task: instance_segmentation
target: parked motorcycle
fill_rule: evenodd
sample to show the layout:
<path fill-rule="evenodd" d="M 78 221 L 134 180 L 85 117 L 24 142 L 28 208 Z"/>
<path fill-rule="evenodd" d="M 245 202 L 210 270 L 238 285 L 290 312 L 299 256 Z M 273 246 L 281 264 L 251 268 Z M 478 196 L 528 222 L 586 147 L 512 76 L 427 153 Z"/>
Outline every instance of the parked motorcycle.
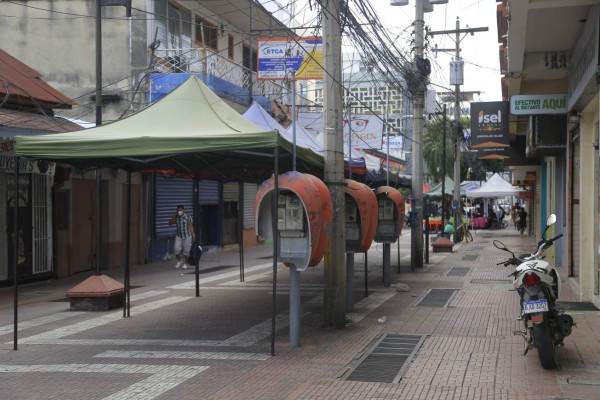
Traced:
<path fill-rule="evenodd" d="M 560 289 L 560 280 L 556 269 L 547 262 L 543 261 L 545 250 L 552 246 L 554 242 L 563 236 L 562 234 L 550 239 L 546 239 L 546 232 L 556 221 L 556 214 L 550 214 L 536 252 L 528 256 L 522 255 L 518 257 L 501 242 L 497 240 L 493 241 L 494 246 L 499 249 L 511 253 L 512 257 L 505 261 L 497 264 L 506 266 L 511 265 L 516 266 L 515 271 L 509 275 L 513 280 L 513 285 L 520 296 L 521 302 L 521 313 L 517 319 L 524 322 L 524 329 L 512 332 L 516 335 L 522 335 L 527 344 L 524 355 L 533 347 L 537 348 L 540 362 L 544 369 L 554 369 L 557 365 L 555 347 L 563 344 L 564 338 L 570 335 L 574 324 L 573 318 L 557 307 L 557 302 Z"/>

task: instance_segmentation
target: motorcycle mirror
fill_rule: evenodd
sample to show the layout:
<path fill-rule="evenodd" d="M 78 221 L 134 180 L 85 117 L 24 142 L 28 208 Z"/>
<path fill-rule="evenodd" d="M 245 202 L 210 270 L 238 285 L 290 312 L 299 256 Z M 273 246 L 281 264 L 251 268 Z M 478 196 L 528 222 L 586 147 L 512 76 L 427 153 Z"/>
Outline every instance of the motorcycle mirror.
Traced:
<path fill-rule="evenodd" d="M 505 245 L 505 244 L 497 240 L 493 240 L 493 245 L 497 248 L 504 251 L 510 252 L 506 246 Z"/>

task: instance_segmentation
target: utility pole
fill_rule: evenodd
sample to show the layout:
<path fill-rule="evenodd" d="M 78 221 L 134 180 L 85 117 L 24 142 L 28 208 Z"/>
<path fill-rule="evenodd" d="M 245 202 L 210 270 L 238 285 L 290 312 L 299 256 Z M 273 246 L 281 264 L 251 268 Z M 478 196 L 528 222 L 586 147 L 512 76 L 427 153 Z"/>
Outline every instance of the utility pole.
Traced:
<path fill-rule="evenodd" d="M 345 327 L 346 270 L 344 257 L 345 253 L 344 198 L 344 182 L 343 119 L 343 94 L 341 69 L 342 65 L 341 48 L 341 29 L 340 20 L 341 0 L 322 2 L 322 12 L 324 47 L 324 119 L 325 123 L 324 176 L 325 182 L 329 188 L 332 200 L 333 214 L 331 230 L 327 233 L 330 240 L 325 254 L 324 265 L 324 326 L 340 329 Z"/>
<path fill-rule="evenodd" d="M 412 214 L 417 220 L 413 219 L 411 227 L 411 272 L 418 268 L 423 268 L 423 236 L 422 232 L 423 210 L 423 152 L 422 148 L 423 136 L 423 125 L 424 95 L 426 87 L 424 80 L 420 76 L 420 72 L 417 72 L 416 86 L 412 92 L 413 112 L 413 132 L 412 155 Z M 424 31 L 424 19 L 423 0 L 416 0 L 415 3 L 416 12 L 415 17 L 415 67 L 422 61 L 423 57 Z"/>
<path fill-rule="evenodd" d="M 454 225 L 455 230 L 458 230 L 462 223 L 462 216 L 460 200 L 460 184 L 461 180 L 460 173 L 460 167 L 462 138 L 459 137 L 460 129 L 460 118 L 461 114 L 460 107 L 460 86 L 463 82 L 462 73 L 459 79 L 451 79 L 451 85 L 455 80 L 455 94 L 454 117 L 455 121 L 454 132 L 454 178 L 453 205 L 455 206 Z M 472 35 L 476 32 L 488 31 L 487 27 L 460 29 L 460 20 L 457 16 L 455 30 L 437 31 L 428 32 L 431 36 L 443 34 L 455 34 L 455 60 L 457 63 L 460 59 L 460 42 L 468 34 Z M 456 241 L 457 235 L 454 235 Z M 464 34 L 461 39 L 461 34 Z M 462 68 L 462 64 L 459 66 Z"/>

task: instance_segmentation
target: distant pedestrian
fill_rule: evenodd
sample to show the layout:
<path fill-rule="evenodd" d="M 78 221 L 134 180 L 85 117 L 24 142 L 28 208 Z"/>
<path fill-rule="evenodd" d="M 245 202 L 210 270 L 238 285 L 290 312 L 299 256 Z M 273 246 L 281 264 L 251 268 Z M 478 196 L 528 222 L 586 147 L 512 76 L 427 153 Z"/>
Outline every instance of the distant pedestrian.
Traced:
<path fill-rule="evenodd" d="M 188 260 L 192 246 L 192 244 L 195 239 L 195 234 L 192 217 L 185 212 L 183 205 L 178 205 L 177 210 L 169 220 L 169 226 L 176 225 L 176 234 L 174 246 L 174 251 L 176 255 L 177 262 L 174 268 L 179 268 L 188 269 Z"/>
<path fill-rule="evenodd" d="M 521 207 L 518 213 L 518 230 L 520 231 L 521 235 L 523 235 L 525 230 L 527 227 L 527 212 L 526 212 L 524 207 Z"/>
<path fill-rule="evenodd" d="M 512 221 L 513 221 L 515 231 L 517 228 L 518 230 L 518 214 L 520 210 L 520 206 L 518 204 L 514 204 L 512 208 L 511 217 Z"/>

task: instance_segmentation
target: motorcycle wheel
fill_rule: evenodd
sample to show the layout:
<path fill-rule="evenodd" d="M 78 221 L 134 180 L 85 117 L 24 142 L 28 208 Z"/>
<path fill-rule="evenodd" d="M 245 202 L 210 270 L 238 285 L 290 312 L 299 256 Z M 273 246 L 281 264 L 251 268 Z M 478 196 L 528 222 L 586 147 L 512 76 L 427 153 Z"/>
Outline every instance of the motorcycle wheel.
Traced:
<path fill-rule="evenodd" d="M 547 320 L 544 320 L 542 323 L 533 325 L 533 334 L 534 344 L 537 349 L 540 362 L 544 369 L 554 369 L 557 365 L 554 345 L 552 337 L 552 333 Z"/>

